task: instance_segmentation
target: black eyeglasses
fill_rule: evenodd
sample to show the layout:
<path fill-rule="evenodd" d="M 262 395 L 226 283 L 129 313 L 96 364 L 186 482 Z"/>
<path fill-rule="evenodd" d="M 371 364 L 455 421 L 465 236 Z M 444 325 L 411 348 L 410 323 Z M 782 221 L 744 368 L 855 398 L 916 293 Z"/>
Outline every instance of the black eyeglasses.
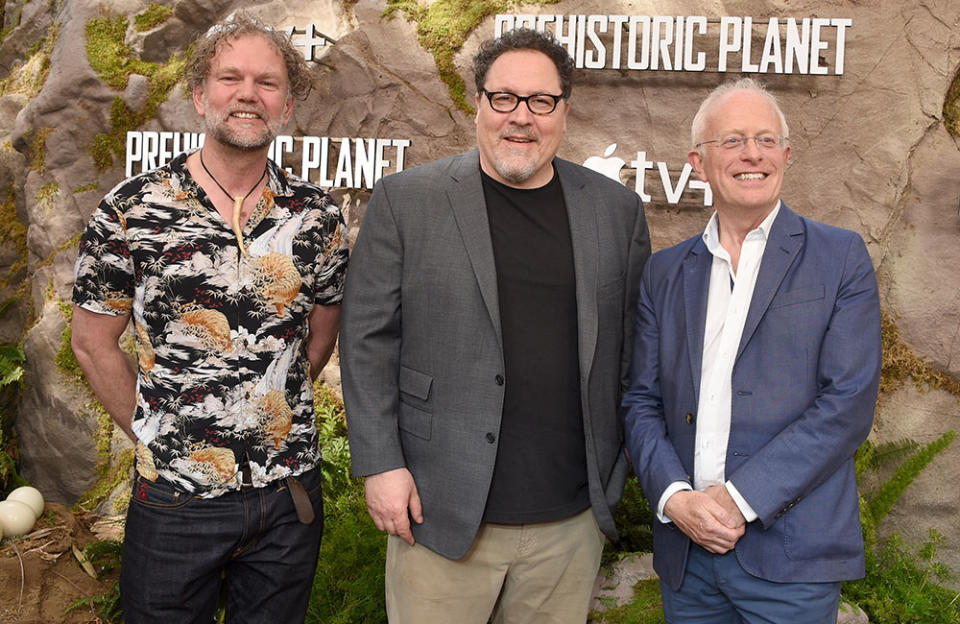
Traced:
<path fill-rule="evenodd" d="M 538 93 L 527 96 L 520 96 L 511 92 L 501 91 L 492 92 L 481 90 L 487 97 L 491 107 L 495 112 L 506 113 L 514 112 L 521 102 L 525 102 L 529 111 L 536 115 L 548 115 L 552 113 L 563 96 L 542 93 Z"/>

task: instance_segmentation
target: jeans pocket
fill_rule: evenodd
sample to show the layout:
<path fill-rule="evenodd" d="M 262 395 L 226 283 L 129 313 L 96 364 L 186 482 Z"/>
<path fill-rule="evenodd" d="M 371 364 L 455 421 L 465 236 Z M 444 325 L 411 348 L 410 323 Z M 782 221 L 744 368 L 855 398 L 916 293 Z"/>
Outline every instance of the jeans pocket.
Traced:
<path fill-rule="evenodd" d="M 163 509 L 175 509 L 184 506 L 195 498 L 193 494 L 176 488 L 171 484 L 161 479 L 150 481 L 138 474 L 135 479 L 132 494 L 132 501 L 142 506 Z"/>

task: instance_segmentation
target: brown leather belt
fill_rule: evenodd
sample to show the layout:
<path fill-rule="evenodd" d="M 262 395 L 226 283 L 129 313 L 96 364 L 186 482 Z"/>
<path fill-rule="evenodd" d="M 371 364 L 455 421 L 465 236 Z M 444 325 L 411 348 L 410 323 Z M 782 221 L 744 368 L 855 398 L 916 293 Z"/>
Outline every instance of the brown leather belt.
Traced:
<path fill-rule="evenodd" d="M 303 485 L 294 476 L 287 476 L 286 481 L 297 513 L 298 519 L 302 524 L 310 525 L 313 522 L 315 515 L 312 503 Z"/>
<path fill-rule="evenodd" d="M 239 467 L 241 476 L 241 489 L 248 489 L 253 487 L 251 471 L 250 466 L 248 462 L 242 462 Z"/>
<path fill-rule="evenodd" d="M 315 514 L 312 503 L 306 490 L 302 484 L 293 476 L 288 476 L 285 480 L 297 513 L 298 519 L 301 523 L 309 525 L 315 520 Z M 240 464 L 239 469 L 241 477 L 241 488 L 245 490 L 253 487 L 251 471 L 249 463 L 246 461 Z"/>

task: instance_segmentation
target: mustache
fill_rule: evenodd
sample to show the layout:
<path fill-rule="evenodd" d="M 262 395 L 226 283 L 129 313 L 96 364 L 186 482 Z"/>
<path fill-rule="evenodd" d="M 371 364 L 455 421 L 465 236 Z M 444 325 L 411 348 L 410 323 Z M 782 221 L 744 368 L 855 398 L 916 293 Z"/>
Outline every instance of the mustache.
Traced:
<path fill-rule="evenodd" d="M 509 136 L 516 137 L 520 137 L 536 141 L 537 137 L 532 129 L 526 126 L 513 125 L 509 125 L 499 133 L 498 137 L 502 139 Z"/>
<path fill-rule="evenodd" d="M 258 106 L 255 105 L 251 106 L 235 106 L 230 108 L 226 110 L 226 115 L 229 116 L 237 112 L 255 113 L 263 120 L 266 116 L 265 111 Z"/>

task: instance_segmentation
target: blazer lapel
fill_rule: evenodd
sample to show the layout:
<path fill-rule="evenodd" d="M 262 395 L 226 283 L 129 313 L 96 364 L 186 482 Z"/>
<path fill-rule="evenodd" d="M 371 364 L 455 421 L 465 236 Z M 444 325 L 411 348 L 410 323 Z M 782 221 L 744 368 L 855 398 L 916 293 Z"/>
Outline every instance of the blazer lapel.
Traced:
<path fill-rule="evenodd" d="M 695 394 L 695 403 L 699 405 L 699 395 L 701 379 L 702 359 L 710 275 L 713 257 L 699 236 L 684 260 L 682 279 L 683 283 L 684 311 L 687 334 L 688 357 L 691 368 L 690 373 Z"/>
<path fill-rule="evenodd" d="M 498 341 L 502 348 L 502 337 L 499 311 L 497 279 L 488 218 L 480 174 L 479 157 L 477 149 L 463 155 L 459 163 L 451 168 L 452 183 L 447 192 L 448 199 L 476 278 L 484 302 L 495 329 Z"/>
<path fill-rule="evenodd" d="M 578 348 L 582 378 L 589 378 L 595 351 L 598 331 L 597 291 L 598 285 L 598 259 L 600 251 L 598 228 L 595 211 L 591 208 L 596 198 L 590 194 L 585 178 L 565 161 L 555 157 L 554 162 L 556 173 L 560 178 L 569 223 L 575 273 L 578 326 Z"/>
<path fill-rule="evenodd" d="M 800 218 L 782 202 L 780 210 L 771 228 L 770 237 L 766 245 L 737 353 L 737 359 L 741 355 L 778 290 L 786 274 L 804 243 L 804 229 Z"/>

